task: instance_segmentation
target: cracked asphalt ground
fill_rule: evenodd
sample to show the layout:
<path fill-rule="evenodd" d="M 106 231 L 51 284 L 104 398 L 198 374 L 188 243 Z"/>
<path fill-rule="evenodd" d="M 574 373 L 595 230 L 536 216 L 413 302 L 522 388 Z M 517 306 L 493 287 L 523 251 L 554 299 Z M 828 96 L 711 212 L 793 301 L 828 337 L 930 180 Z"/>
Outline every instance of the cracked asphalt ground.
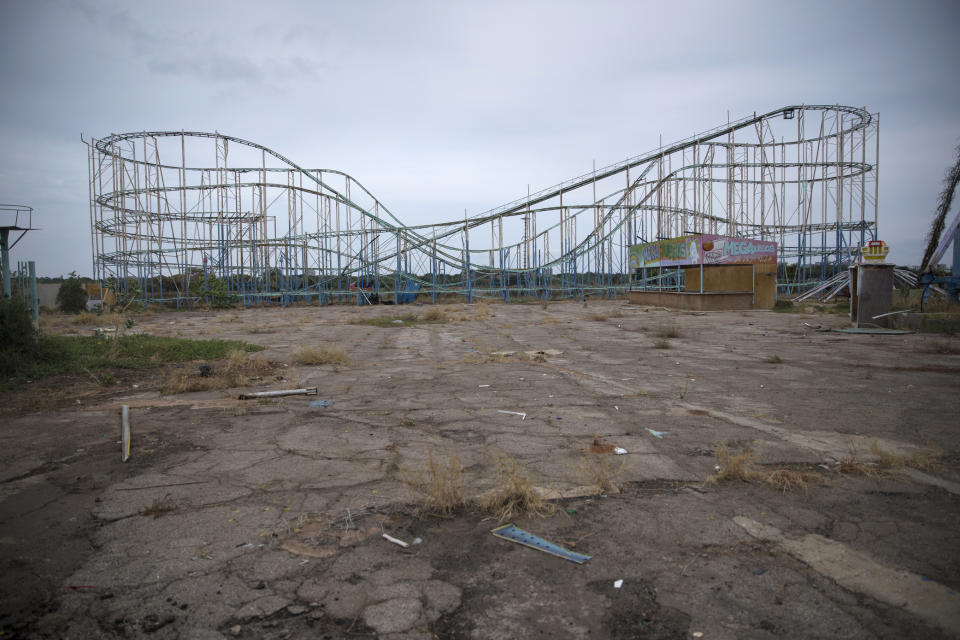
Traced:
<path fill-rule="evenodd" d="M 0 447 L 0 629 L 5 637 L 54 638 L 946 638 L 960 635 L 960 474 L 956 414 L 960 375 L 960 340 L 951 337 L 851 335 L 823 330 L 847 325 L 844 315 L 760 312 L 685 313 L 593 300 L 540 304 L 443 305 L 447 322 L 357 325 L 358 319 L 428 311 L 427 307 L 306 307 L 138 314 L 134 330 L 160 335 L 241 339 L 267 347 L 253 357 L 279 362 L 275 373 L 254 381 L 246 391 L 314 386 L 331 407 L 309 407 L 310 396 L 238 401 L 236 390 L 160 395 L 168 369 L 118 373 L 115 385 L 101 388 L 88 377 L 50 378 L 4 393 Z M 448 519 L 416 513 L 417 494 L 403 480 L 423 471 L 429 453 L 441 461 L 455 453 L 464 467 L 464 490 L 473 497 L 497 485 L 497 460 L 512 456 L 546 489 L 568 494 L 551 517 L 518 517 L 516 526 L 593 557 L 581 566 L 492 536 L 497 520 L 470 508 Z M 713 452 L 721 442 L 734 451 L 752 450 L 761 470 L 785 468 L 811 473 L 807 489 L 785 492 L 761 482 L 703 483 L 718 464 Z M 938 465 L 867 476 L 840 472 L 839 461 L 871 463 L 882 451 L 915 461 L 933 450 Z M 350 356 L 347 365 L 297 366 L 291 357 L 299 348 L 338 345 Z M 120 462 L 119 407 L 132 407 L 132 460 Z M 598 470 L 620 488 L 600 495 L 589 488 Z M 594 438 L 627 450 L 625 455 L 589 453 Z M 383 539 L 383 532 L 412 544 L 404 549 Z"/>

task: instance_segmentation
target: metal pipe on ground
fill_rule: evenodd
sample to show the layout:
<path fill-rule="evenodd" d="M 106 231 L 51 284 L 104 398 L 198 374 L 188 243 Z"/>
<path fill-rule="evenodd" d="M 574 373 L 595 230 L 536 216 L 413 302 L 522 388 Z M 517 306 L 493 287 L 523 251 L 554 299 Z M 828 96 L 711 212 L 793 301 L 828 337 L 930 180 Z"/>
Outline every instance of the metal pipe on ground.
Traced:
<path fill-rule="evenodd" d="M 122 462 L 125 462 L 129 460 L 131 449 L 131 433 L 129 417 L 130 410 L 128 405 L 123 405 L 121 410 L 122 432 L 122 436 L 121 440 L 122 446 Z"/>
<path fill-rule="evenodd" d="M 307 388 L 256 392 L 241 394 L 237 397 L 240 399 L 251 399 L 277 397 L 297 395 L 317 395 L 317 388 L 315 387 Z"/>

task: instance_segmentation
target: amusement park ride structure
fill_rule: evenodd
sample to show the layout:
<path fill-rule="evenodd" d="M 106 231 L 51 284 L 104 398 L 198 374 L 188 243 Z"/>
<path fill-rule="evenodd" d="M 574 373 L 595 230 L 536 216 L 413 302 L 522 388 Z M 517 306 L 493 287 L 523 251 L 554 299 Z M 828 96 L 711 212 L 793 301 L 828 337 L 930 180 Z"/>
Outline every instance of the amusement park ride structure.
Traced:
<path fill-rule="evenodd" d="M 190 305 L 216 289 L 242 304 L 366 302 L 372 290 L 380 301 L 399 302 L 414 291 L 427 300 L 501 298 L 505 300 L 623 295 L 637 279 L 630 265 L 630 245 L 686 235 L 711 234 L 777 242 L 780 294 L 797 295 L 841 272 L 867 242 L 878 238 L 878 116 L 859 107 L 798 104 L 750 116 L 560 183 L 477 215 L 418 225 L 407 225 L 352 176 L 331 169 L 306 169 L 265 146 L 219 133 L 162 131 L 116 134 L 87 142 L 94 277 L 118 295 L 136 296 L 146 304 Z"/>

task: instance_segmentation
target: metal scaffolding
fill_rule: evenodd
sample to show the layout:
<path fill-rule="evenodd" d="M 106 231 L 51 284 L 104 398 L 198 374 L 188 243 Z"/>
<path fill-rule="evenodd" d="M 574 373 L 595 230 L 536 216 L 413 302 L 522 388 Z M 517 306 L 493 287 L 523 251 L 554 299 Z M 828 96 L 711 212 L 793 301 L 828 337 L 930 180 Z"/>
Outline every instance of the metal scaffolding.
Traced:
<path fill-rule="evenodd" d="M 91 239 L 95 278 L 118 295 L 136 296 L 145 304 L 187 305 L 217 296 L 240 304 L 366 302 L 374 292 L 381 301 L 400 302 L 414 291 L 430 300 L 493 298 L 512 300 L 621 295 L 630 285 L 629 245 L 698 232 L 777 241 L 780 251 L 779 287 L 784 294 L 798 294 L 836 275 L 864 243 L 878 236 L 878 116 L 862 108 L 803 104 L 751 116 L 563 182 L 477 215 L 424 225 L 406 225 L 355 178 L 336 170 L 304 168 L 265 146 L 217 133 L 164 131 L 118 134 L 88 141 Z"/>

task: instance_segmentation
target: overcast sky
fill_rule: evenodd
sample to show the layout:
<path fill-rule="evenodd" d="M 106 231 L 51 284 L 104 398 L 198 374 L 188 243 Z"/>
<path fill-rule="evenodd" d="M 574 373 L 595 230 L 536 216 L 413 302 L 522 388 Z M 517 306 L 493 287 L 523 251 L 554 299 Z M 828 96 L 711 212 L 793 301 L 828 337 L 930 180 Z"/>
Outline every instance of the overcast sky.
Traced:
<path fill-rule="evenodd" d="M 352 174 L 403 220 L 415 223 L 440 221 L 485 210 L 538 189 L 650 149 L 726 122 L 789 104 L 848 104 L 880 113 L 880 237 L 891 245 L 890 259 L 902 264 L 918 264 L 942 179 L 960 139 L 960 2 L 779 2 L 294 2 L 0 1 L 0 202 L 33 205 L 40 230 L 29 234 L 13 251 L 12 260 L 36 259 L 40 275 L 91 274 L 86 151 L 79 138 L 142 130 L 214 130 L 267 145 L 305 167 L 338 169 Z"/>

